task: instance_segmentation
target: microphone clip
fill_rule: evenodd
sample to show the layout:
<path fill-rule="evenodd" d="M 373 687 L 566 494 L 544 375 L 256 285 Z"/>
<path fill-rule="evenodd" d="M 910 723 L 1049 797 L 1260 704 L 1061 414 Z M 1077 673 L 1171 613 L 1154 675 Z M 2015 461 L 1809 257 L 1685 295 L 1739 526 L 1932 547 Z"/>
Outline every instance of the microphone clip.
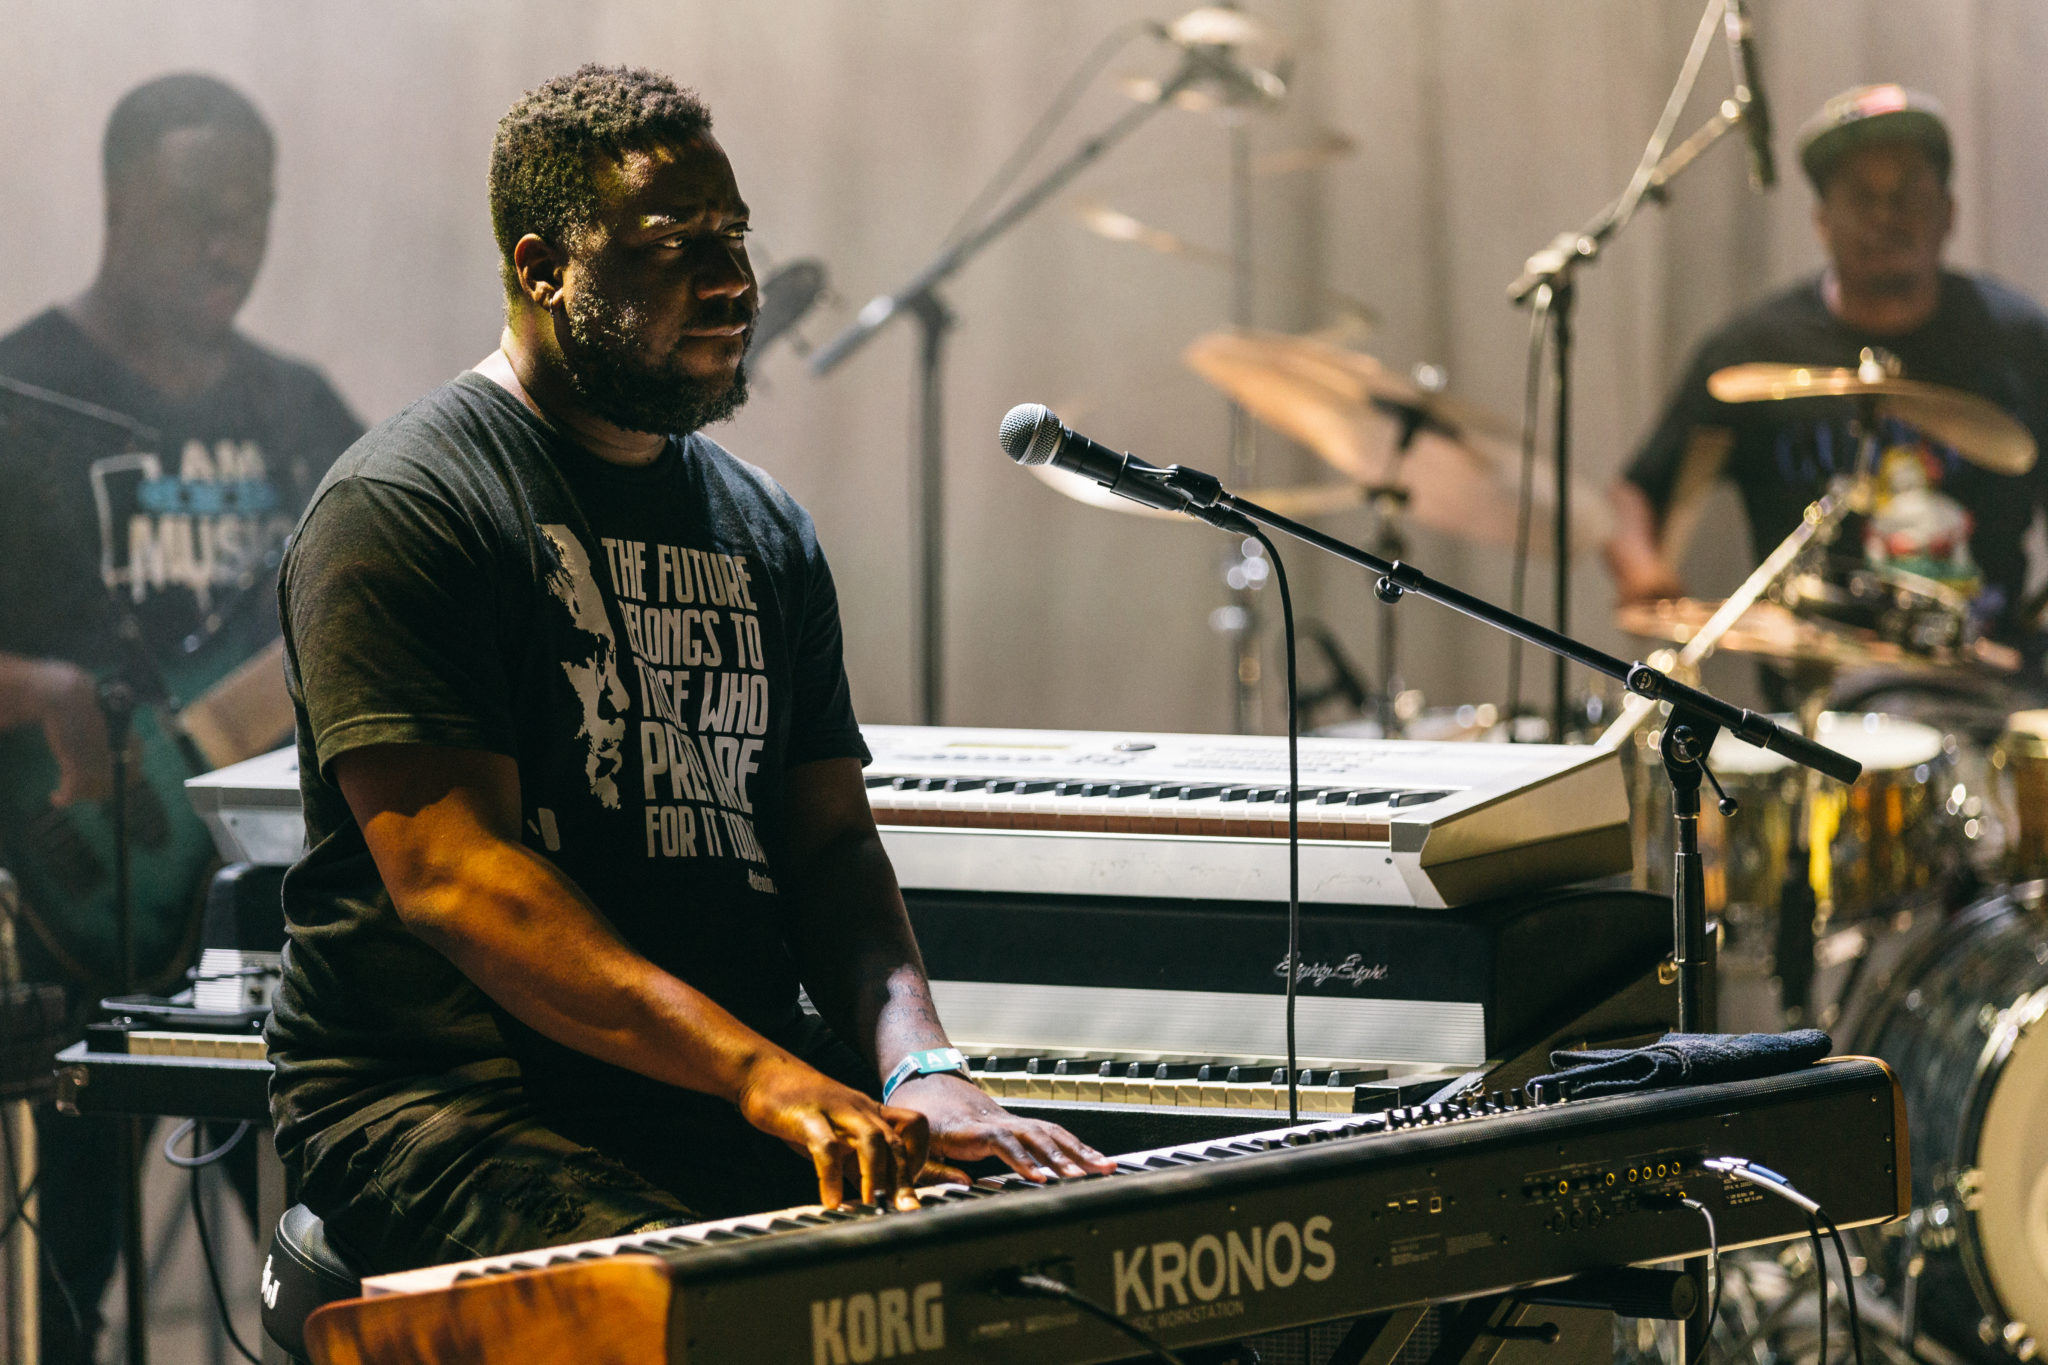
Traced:
<path fill-rule="evenodd" d="M 1198 508 L 1212 508 L 1225 494 L 1218 478 L 1203 471 L 1175 464 L 1163 471 L 1163 482 L 1187 498 L 1190 504 Z"/>
<path fill-rule="evenodd" d="M 1174 464 L 1163 471 L 1162 483 L 1186 499 L 1181 511 L 1220 530 L 1242 535 L 1256 535 L 1256 529 L 1248 517 L 1221 503 L 1226 494 L 1218 477 L 1203 471 Z"/>

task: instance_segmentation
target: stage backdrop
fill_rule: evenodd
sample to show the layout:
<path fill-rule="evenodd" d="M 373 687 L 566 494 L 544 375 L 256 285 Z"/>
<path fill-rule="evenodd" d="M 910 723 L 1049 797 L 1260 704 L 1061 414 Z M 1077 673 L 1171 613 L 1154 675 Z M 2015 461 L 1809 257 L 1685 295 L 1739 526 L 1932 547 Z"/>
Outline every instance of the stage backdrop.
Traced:
<path fill-rule="evenodd" d="M 271 255 L 245 320 L 253 335 L 323 366 L 366 419 L 380 420 L 493 347 L 500 309 L 483 174 L 496 117 L 525 87 L 587 59 L 657 65 L 703 92 L 755 213 L 762 264 L 813 255 L 829 266 L 835 298 L 803 331 L 815 343 L 924 260 L 1078 61 L 1118 24 L 1177 11 L 1123 0 L 749 0 L 608 0 L 571 6 L 528 0 L 361 0 L 345 7 L 236 0 L 9 0 L 0 81 L 0 229 L 16 283 L 0 307 L 1 327 L 83 287 L 97 257 L 99 133 L 121 92 L 169 69 L 211 70 L 247 90 L 277 126 L 282 164 Z M 1205 248 L 1229 242 L 1228 127 L 1214 115 L 1166 112 L 958 277 L 945 293 L 956 317 L 947 390 L 947 720 L 962 723 L 1218 730 L 1230 723 L 1230 650 L 1209 626 L 1228 544 L 1206 528 L 1126 518 L 1061 501 L 1001 458 L 993 434 L 1010 404 L 1041 399 L 1099 440 L 1220 470 L 1228 457 L 1225 404 L 1179 366 L 1182 346 L 1230 317 L 1229 280 L 1208 265 L 1090 236 L 1071 207 L 1098 199 Z M 1337 133 L 1357 144 L 1348 160 L 1261 177 L 1254 212 L 1260 325 L 1299 331 L 1329 319 L 1316 282 L 1372 302 L 1383 322 L 1364 344 L 1390 363 L 1440 362 L 1464 396 L 1517 412 L 1526 324 L 1503 294 L 1528 252 L 1593 213 L 1622 186 L 1675 73 L 1698 12 L 1682 0 L 1254 0 L 1296 50 L 1292 103 L 1248 132 L 1261 167 Z M 1767 199 L 1748 194 L 1738 146 L 1720 146 L 1582 280 L 1577 468 L 1597 488 L 1626 460 L 1691 345 L 1723 315 L 1819 264 L 1791 133 L 1827 94 L 1857 81 L 1900 78 L 1946 100 L 1959 144 L 1957 262 L 2048 294 L 2045 62 L 2048 10 L 2024 0 L 1754 0 L 1784 179 Z M 913 719 L 912 328 L 898 325 L 822 382 L 780 345 L 759 365 L 754 403 L 717 437 L 782 478 L 815 512 L 839 577 L 857 703 L 869 721 Z M 1404 605 L 1409 679 L 1438 704 L 1501 698 L 1505 647 L 1481 630 L 1424 603 Z M 1302 609 L 1330 623 L 1360 662 L 1370 664 L 1374 606 L 1358 576 L 1292 550 Z M 1059 151 L 1128 109 L 1118 79 L 1166 70 L 1170 55 L 1141 40 L 1118 56 L 1051 143 Z M 1412 558 L 1482 593 L 1506 592 L 1507 556 L 1418 532 Z M 1748 555 L 1728 500 L 1692 557 L 1697 590 L 1726 589 Z M 1574 621 L 1610 649 L 1633 650 L 1605 624 L 1612 596 L 1596 557 L 1577 564 Z M 1258 448 L 1262 484 L 1321 476 L 1313 459 L 1271 437 Z M 1682 127 L 1696 125 L 1730 85 L 1717 49 Z M 1328 520 L 1333 533 L 1365 537 L 1371 522 L 1356 511 Z M 1548 605 L 1548 568 L 1538 567 L 1530 601 Z M 1282 715 L 1269 687 L 1264 725 Z"/>

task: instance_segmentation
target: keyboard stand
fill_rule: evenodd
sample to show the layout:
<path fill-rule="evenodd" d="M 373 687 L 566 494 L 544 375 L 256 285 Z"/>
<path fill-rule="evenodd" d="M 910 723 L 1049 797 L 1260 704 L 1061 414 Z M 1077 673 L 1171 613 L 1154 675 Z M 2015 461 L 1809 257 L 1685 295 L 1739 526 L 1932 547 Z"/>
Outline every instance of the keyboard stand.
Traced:
<path fill-rule="evenodd" d="M 196 1118 L 250 1122 L 257 1153 L 258 1193 L 257 1228 L 275 1228 L 285 1209 L 285 1181 L 270 1125 L 266 1087 L 273 1068 L 268 1061 L 140 1055 L 91 1051 L 80 1041 L 58 1053 L 56 1108 L 64 1115 Z M 287 1355 L 264 1335 L 260 1345 L 263 1365 L 290 1365 Z"/>

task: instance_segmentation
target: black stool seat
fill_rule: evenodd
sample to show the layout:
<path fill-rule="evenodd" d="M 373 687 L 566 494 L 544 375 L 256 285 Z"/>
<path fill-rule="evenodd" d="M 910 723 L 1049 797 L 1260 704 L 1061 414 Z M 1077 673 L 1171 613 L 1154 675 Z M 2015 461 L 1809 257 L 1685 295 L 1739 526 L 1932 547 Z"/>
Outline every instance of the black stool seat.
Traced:
<path fill-rule="evenodd" d="M 321 1220 L 304 1205 L 293 1205 L 285 1211 L 275 1229 L 261 1278 L 262 1323 L 269 1338 L 296 1360 L 309 1359 L 304 1338 L 305 1321 L 313 1311 L 326 1303 L 360 1296 L 360 1276 L 328 1241 Z"/>

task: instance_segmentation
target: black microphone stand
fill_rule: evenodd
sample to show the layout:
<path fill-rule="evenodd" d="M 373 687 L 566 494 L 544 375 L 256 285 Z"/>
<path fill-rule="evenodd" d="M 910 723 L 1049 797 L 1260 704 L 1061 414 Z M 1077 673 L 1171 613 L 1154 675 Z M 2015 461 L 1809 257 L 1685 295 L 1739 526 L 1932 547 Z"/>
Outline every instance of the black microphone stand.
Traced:
<path fill-rule="evenodd" d="M 1212 50 L 1185 47 L 1183 64 L 1152 98 L 1124 113 L 987 219 L 981 226 L 942 250 L 897 291 L 874 298 L 860 310 L 855 322 L 809 357 L 813 375 L 823 376 L 841 364 L 898 315 L 909 315 L 919 323 L 917 478 L 919 517 L 919 628 L 920 721 L 927 726 L 941 723 L 943 697 L 943 611 L 944 447 L 942 416 L 944 342 L 956 318 L 936 290 L 942 283 L 1184 91 L 1209 75 L 1227 74 L 1227 60 Z"/>
<path fill-rule="evenodd" d="M 1644 200 L 1666 203 L 1669 184 L 1717 141 L 1743 122 L 1754 100 L 1747 87 L 1740 87 L 1695 133 L 1666 155 L 1663 151 L 1677 116 L 1691 92 L 1721 16 L 1724 0 L 1710 0 L 1662 117 L 1633 178 L 1624 192 L 1584 226 L 1561 234 L 1527 260 L 1522 274 L 1508 288 L 1510 300 L 1517 305 L 1533 304 L 1547 310 L 1553 347 L 1553 454 L 1556 495 L 1554 514 L 1554 616 L 1558 632 L 1569 631 L 1570 565 L 1570 500 L 1573 319 L 1578 268 L 1595 261 L 1607 243 L 1629 223 Z M 1561 740 L 1569 719 L 1566 656 L 1555 655 L 1553 667 L 1552 735 Z"/>

